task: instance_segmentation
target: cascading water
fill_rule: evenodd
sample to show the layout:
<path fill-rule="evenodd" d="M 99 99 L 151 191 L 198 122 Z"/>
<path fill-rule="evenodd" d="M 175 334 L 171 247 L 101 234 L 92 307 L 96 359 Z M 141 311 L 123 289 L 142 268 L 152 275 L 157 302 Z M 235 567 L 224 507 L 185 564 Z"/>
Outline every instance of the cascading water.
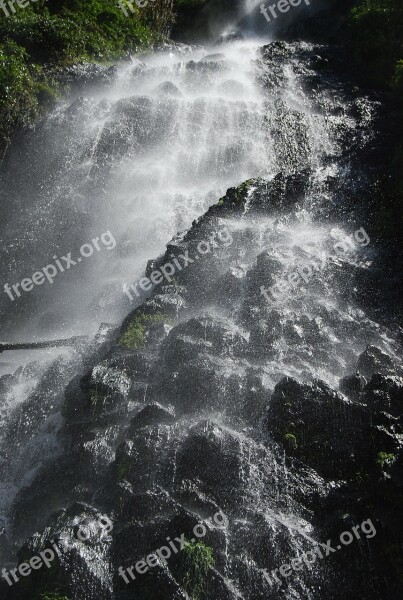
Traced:
<path fill-rule="evenodd" d="M 349 177 L 365 178 L 357 169 L 356 156 L 369 141 L 376 104 L 336 78 L 317 73 L 326 68 L 331 52 L 305 43 L 286 44 L 223 40 L 210 48 L 173 45 L 102 72 L 103 82 L 76 90 L 24 140 L 24 151 L 16 144 L 4 162 L 0 192 L 6 199 L 6 216 L 2 230 L 6 259 L 1 268 L 2 283 L 15 284 L 67 252 L 77 256 L 78 247 L 109 230 L 117 246 L 106 248 L 13 301 L 3 294 L 1 308 L 3 334 L 15 339 L 93 333 L 105 319 L 117 323 L 147 296 L 130 303 L 122 288 L 143 276 L 147 261 L 161 254 L 174 233 L 190 229 L 190 233 L 175 240 L 155 268 L 187 248 L 194 256 L 197 243 L 208 238 L 218 225 L 227 227 L 233 242 L 203 266 L 194 265 L 157 289 L 135 317 L 136 342 L 125 349 L 117 332 L 98 337 L 85 351 L 60 354 L 50 351 L 3 381 L 0 512 L 4 523 L 2 560 L 12 559 L 22 540 L 52 522 L 52 530 L 28 542 L 31 554 L 50 534 L 65 536 L 67 548 L 58 585 L 67 586 L 72 599 L 185 598 L 178 585 L 181 570 L 174 561 L 171 572 L 160 569 L 158 586 L 140 579 L 128 590 L 115 576 L 118 568 L 160 546 L 165 536 L 184 532 L 195 516 L 209 517 L 218 506 L 229 513 L 232 525 L 224 532 L 208 532 L 218 555 L 212 581 L 217 599 L 259 600 L 273 592 L 273 598 L 320 598 L 339 582 L 343 565 L 323 567 L 290 583 L 282 592 L 271 588 L 261 576 L 262 568 L 278 566 L 309 548 L 329 496 L 342 485 L 325 479 L 339 476 L 339 459 L 354 465 L 356 448 L 335 449 L 334 470 L 310 462 L 311 457 L 298 454 L 300 418 L 281 429 L 277 413 L 262 420 L 272 391 L 274 404 L 297 405 L 296 397 L 331 404 L 336 426 L 342 429 L 352 403 L 343 404 L 325 384 L 336 387 L 339 378 L 353 371 L 365 344 L 375 345 L 398 362 L 399 348 L 394 336 L 366 315 L 349 285 L 369 269 L 376 253 L 370 237 L 352 237 L 362 222 L 343 223 L 338 216 L 348 209 Z M 78 522 L 95 520 L 90 504 L 114 516 L 114 537 L 93 548 L 99 569 L 72 533 Z M 269 303 L 261 292 L 313 263 L 308 281 L 300 276 L 299 287 L 283 290 Z M 352 240 L 344 256 L 334 256 L 334 247 L 348 236 Z M 251 179 L 211 208 L 229 188 Z M 281 445 L 285 436 L 293 454 L 291 460 Z M 253 12 L 258 2 L 249 0 L 244 13 Z M 307 382 L 296 391 L 292 378 Z M 17 354 L 21 365 L 34 357 Z"/>
<path fill-rule="evenodd" d="M 205 50 L 188 48 L 150 54 L 118 68 L 112 85 L 105 89 L 96 89 L 59 107 L 45 122 L 28 143 L 25 157 L 14 156 L 2 187 L 8 205 L 7 226 L 2 231 L 6 253 L 2 274 L 4 282 L 14 283 L 69 251 L 75 254 L 80 246 L 106 230 L 111 231 L 118 244 L 113 252 L 102 252 L 54 280 L 52 287 L 45 285 L 13 302 L 4 294 L 2 298 L 2 326 L 14 333 L 13 318 L 18 320 L 17 330 L 20 336 L 64 332 L 67 325 L 89 332 L 102 318 L 115 320 L 127 311 L 122 290 L 123 281 L 131 282 L 140 276 L 148 259 L 159 252 L 176 231 L 184 229 L 229 187 L 253 176 L 272 176 L 277 170 L 265 119 L 262 92 L 256 84 L 254 62 L 257 44 L 245 42 Z M 37 172 L 27 180 L 22 175 L 34 164 Z M 46 231 L 46 240 L 36 234 L 39 226 Z M 21 310 L 26 311 L 25 323 L 21 323 Z"/>

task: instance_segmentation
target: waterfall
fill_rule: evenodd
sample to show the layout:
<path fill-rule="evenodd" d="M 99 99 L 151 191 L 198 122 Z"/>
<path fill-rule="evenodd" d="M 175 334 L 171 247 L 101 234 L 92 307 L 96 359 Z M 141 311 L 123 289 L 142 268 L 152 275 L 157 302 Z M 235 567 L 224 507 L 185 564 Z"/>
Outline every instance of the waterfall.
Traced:
<path fill-rule="evenodd" d="M 219 600 L 255 600 L 265 597 L 296 599 L 327 597 L 328 591 L 339 588 L 344 565 L 316 566 L 275 592 L 261 576 L 265 566 L 274 568 L 309 550 L 318 530 L 325 536 L 334 524 L 319 527 L 328 504 L 337 503 L 337 515 L 345 513 L 340 462 L 358 481 L 358 457 L 366 461 L 369 425 L 365 406 L 383 402 L 382 381 L 364 389 L 377 361 L 393 392 L 401 353 L 396 335 L 364 312 L 356 281 L 365 281 L 378 253 L 357 212 L 353 214 L 350 195 L 365 184 L 365 171 L 357 159 L 371 141 L 378 103 L 328 70 L 333 50 L 308 43 L 258 40 L 240 35 L 223 37 L 207 45 L 165 44 L 112 67 L 99 67 L 95 79 L 88 65 L 68 71 L 75 84 L 54 110 L 32 131 L 17 137 L 1 167 L 0 192 L 5 209 L 1 227 L 4 255 L 0 270 L 2 286 L 0 305 L 2 337 L 18 341 L 88 334 L 90 342 L 83 350 L 20 352 L 1 361 L 0 508 L 4 560 L 15 560 L 15 551 L 28 536 L 31 555 L 50 539 L 66 540 L 58 584 L 70 590 L 72 600 L 91 600 L 135 597 L 181 599 L 180 566 L 158 567 L 158 586 L 140 578 L 126 589 L 116 573 L 175 535 L 219 508 L 229 513 L 230 523 L 225 529 L 209 528 L 207 539 L 217 554 L 208 580 Z M 154 290 L 129 298 L 124 289 L 180 257 L 189 252 L 193 262 Z M 73 536 L 80 523 L 94 524 L 100 510 L 113 516 L 114 533 L 86 546 Z M 224 226 L 232 240 L 207 259 L 195 258 L 197 245 L 215 233 Z M 226 34 L 245 17 L 255 16 L 260 2 L 244 0 L 239 20 L 230 20 Z M 306 424 L 299 411 L 305 402 L 311 412 L 313 441 L 297 434 Z M 340 379 L 356 371 L 358 364 L 366 375 L 339 385 Z M 55 267 L 51 280 L 32 276 L 49 265 Z M 56 267 L 69 253 L 75 264 L 69 268 Z M 303 454 L 300 445 L 311 442 L 317 453 Z M 328 438 L 338 431 L 347 444 Z M 35 284 L 27 291 L 23 279 L 31 277 Z M 382 436 L 387 418 L 373 435 Z"/>

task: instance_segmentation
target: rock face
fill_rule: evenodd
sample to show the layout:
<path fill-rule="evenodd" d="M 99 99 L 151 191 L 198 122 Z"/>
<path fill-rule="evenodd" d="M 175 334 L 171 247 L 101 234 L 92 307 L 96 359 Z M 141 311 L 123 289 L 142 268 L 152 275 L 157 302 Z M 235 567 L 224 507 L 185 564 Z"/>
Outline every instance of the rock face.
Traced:
<path fill-rule="evenodd" d="M 402 383 L 397 342 L 386 342 L 362 310 L 349 306 L 348 286 L 336 290 L 333 268 L 338 269 L 337 262 L 324 268 L 311 290 L 307 282 L 301 295 L 288 294 L 270 304 L 260 290 L 284 276 L 287 228 L 295 236 L 293 214 L 306 188 L 309 172 L 271 182 L 253 181 L 231 191 L 185 234 L 169 244 L 166 255 L 153 261 L 148 274 L 185 255 L 189 263 L 175 273 L 175 281 L 156 284 L 150 298 L 128 316 L 121 327 L 88 362 L 85 376 L 73 378 L 65 390 L 63 436 L 65 451 L 60 458 L 46 464 L 33 484 L 19 495 L 15 507 L 15 531 L 30 536 L 19 552 L 19 560 L 39 553 L 54 539 L 63 540 L 64 549 L 54 569 L 30 580 L 37 595 L 45 589 L 60 589 L 70 598 L 152 598 L 177 599 L 186 597 L 181 552 L 173 552 L 165 566 L 160 561 L 140 562 L 173 539 L 194 540 L 197 523 L 204 521 L 201 540 L 214 553 L 214 561 L 203 580 L 208 599 L 282 597 L 282 586 L 271 584 L 264 574 L 312 547 L 308 537 L 323 542 L 369 519 L 379 533 L 365 545 L 359 541 L 314 571 L 305 568 L 290 585 L 296 597 L 303 597 L 307 586 L 321 585 L 328 594 L 342 593 L 342 572 L 355 592 L 365 590 L 365 598 L 379 598 L 378 579 L 362 569 L 363 555 L 376 572 L 378 560 L 384 567 L 391 595 L 397 588 L 386 540 L 392 535 L 400 543 L 393 507 L 401 499 Z M 32 509 L 44 492 L 54 515 Z M 22 587 L 5 590 L 5 598 L 28 598 Z M 208 520 L 220 510 L 225 516 L 225 528 Z M 27 507 L 31 507 L 30 532 L 21 529 Z M 90 529 L 88 540 L 76 536 L 81 523 Z M 269 224 L 266 250 L 262 246 L 262 222 Z M 351 277 L 351 268 L 337 273 L 337 284 Z M 144 574 L 126 571 L 138 563 Z M 111 528 L 98 526 L 102 514 Z M 54 478 L 65 483 L 55 491 Z M 282 515 L 292 515 L 292 526 Z M 211 251 L 203 255 L 208 239 Z M 303 247 L 293 250 L 303 257 Z"/>
<path fill-rule="evenodd" d="M 148 262 L 146 277 L 165 272 L 146 301 L 132 311 L 96 352 L 86 357 L 81 375 L 74 368 L 62 385 L 64 394 L 59 435 L 62 452 L 45 462 L 14 502 L 13 534 L 18 543 L 20 564 L 55 542 L 62 548 L 51 569 L 37 570 L 27 586 L 2 584 L 2 598 L 30 600 L 56 593 L 71 600 L 163 600 L 206 597 L 210 600 L 314 599 L 361 597 L 370 600 L 401 597 L 398 554 L 403 538 L 397 507 L 402 505 L 402 405 L 401 348 L 395 332 L 374 322 L 362 301 L 371 251 L 353 231 L 333 226 L 346 211 L 359 221 L 360 214 L 350 214 L 363 189 L 349 190 L 324 168 L 320 178 L 308 168 L 289 173 L 296 147 L 291 142 L 282 173 L 270 181 L 255 179 L 231 189 L 185 232 L 177 235 L 168 245 L 165 254 Z M 331 556 L 276 579 L 271 573 L 325 542 L 332 543 Z M 263 49 L 261 58 L 271 65 L 293 51 L 290 45 L 274 44 Z M 341 166 L 355 169 L 355 157 L 363 143 L 357 132 L 350 163 L 347 150 L 337 155 Z M 128 99 L 121 105 L 123 118 L 136 111 L 150 109 L 144 99 Z M 281 123 L 284 115 L 280 105 L 271 126 Z M 268 67 L 266 86 L 280 75 Z M 340 535 L 359 527 L 349 544 Z M 328 202 L 321 211 L 316 201 L 325 196 Z M 61 376 L 55 365 L 46 377 Z M 340 242 L 352 250 L 337 253 Z M 191 557 L 184 571 L 184 556 Z"/>

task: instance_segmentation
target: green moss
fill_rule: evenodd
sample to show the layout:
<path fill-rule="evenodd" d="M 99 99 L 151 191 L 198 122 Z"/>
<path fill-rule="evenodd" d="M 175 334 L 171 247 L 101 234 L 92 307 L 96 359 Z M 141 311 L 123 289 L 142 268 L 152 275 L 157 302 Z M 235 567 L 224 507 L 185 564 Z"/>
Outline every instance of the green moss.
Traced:
<path fill-rule="evenodd" d="M 213 550 L 202 542 L 186 542 L 181 552 L 180 558 L 181 560 L 181 572 L 180 577 L 182 586 L 192 600 L 198 600 L 206 595 L 206 579 L 208 571 L 214 564 Z"/>
<path fill-rule="evenodd" d="M 89 391 L 90 401 L 93 408 L 97 409 L 101 407 L 102 407 L 103 403 L 104 403 L 105 399 L 102 393 L 95 389 L 90 389 Z"/>
<path fill-rule="evenodd" d="M 245 198 L 249 192 L 250 188 L 257 182 L 253 179 L 249 179 L 244 182 L 236 188 L 236 194 L 238 198 L 240 201 L 245 199 Z"/>
<path fill-rule="evenodd" d="M 124 332 L 121 336 L 118 343 L 122 346 L 133 350 L 137 350 L 143 347 L 146 342 L 146 333 L 149 326 L 155 323 L 168 323 L 170 320 L 167 315 L 161 314 L 148 315 L 141 313 L 135 316 L 129 324 Z"/>
<path fill-rule="evenodd" d="M 297 449 L 298 447 L 296 436 L 290 433 L 285 433 L 284 438 L 286 445 L 293 449 Z"/>
<path fill-rule="evenodd" d="M 129 456 L 124 456 L 117 466 L 117 476 L 119 481 L 128 478 L 126 477 L 130 474 L 132 462 Z"/>

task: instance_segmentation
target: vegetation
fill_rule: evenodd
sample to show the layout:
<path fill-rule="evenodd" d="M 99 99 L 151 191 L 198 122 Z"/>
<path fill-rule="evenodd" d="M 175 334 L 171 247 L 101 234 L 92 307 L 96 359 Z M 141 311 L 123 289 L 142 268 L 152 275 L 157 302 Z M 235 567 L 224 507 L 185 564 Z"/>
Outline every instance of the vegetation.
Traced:
<path fill-rule="evenodd" d="M 375 220 L 383 237 L 399 239 L 402 213 L 403 193 L 403 145 L 401 141 L 403 133 L 403 108 L 401 102 L 403 87 L 403 0 L 359 0 L 356 6 L 351 10 L 349 20 L 348 44 L 357 68 L 357 72 L 363 83 L 372 88 L 383 90 L 387 95 L 387 132 L 391 140 L 392 149 L 391 166 L 392 177 L 380 182 L 375 190 L 377 213 Z"/>
<path fill-rule="evenodd" d="M 379 452 L 377 456 L 376 464 L 383 470 L 392 464 L 396 458 L 396 455 L 391 453 Z"/>
<path fill-rule="evenodd" d="M 359 68 L 361 75 L 371 87 L 378 87 L 382 88 L 394 86 L 399 60 L 403 59 L 403 39 L 402 35 L 403 3 L 399 0 L 362 0 L 351 10 L 349 26 L 349 39 L 355 61 Z"/>
<path fill-rule="evenodd" d="M 52 592 L 54 593 L 44 593 L 40 594 L 40 600 L 68 600 L 70 599 L 66 596 L 63 596 L 56 592 Z"/>
<path fill-rule="evenodd" d="M 120 58 L 129 52 L 141 49 L 160 39 L 172 14 L 171 6 L 164 0 L 155 0 L 141 10 L 134 2 L 134 14 L 130 11 L 125 15 L 114 0 L 39 0 L 23 8 L 15 6 L 16 13 L 8 16 L 0 9 L 0 150 L 5 147 L 15 129 L 33 122 L 37 117 L 55 101 L 60 89 L 52 77 L 45 73 L 44 65 L 66 65 L 84 61 L 103 61 Z"/>
<path fill-rule="evenodd" d="M 209 569 L 214 565 L 213 550 L 202 542 L 186 542 L 181 552 L 181 584 L 184 589 L 192 600 L 198 600 L 206 595 L 206 579 Z"/>
<path fill-rule="evenodd" d="M 130 474 L 132 465 L 132 460 L 129 456 L 125 455 L 116 463 L 116 470 L 117 476 L 119 481 L 122 480 L 126 479 Z"/>
<path fill-rule="evenodd" d="M 90 401 L 91 405 L 94 409 L 101 408 L 105 400 L 105 399 L 102 393 L 95 389 L 90 389 L 89 391 Z"/>
<path fill-rule="evenodd" d="M 298 446 L 296 436 L 290 433 L 286 433 L 284 436 L 284 439 L 286 443 L 289 447 L 293 449 L 297 449 Z"/>
<path fill-rule="evenodd" d="M 131 321 L 119 340 L 120 345 L 133 350 L 137 350 L 143 347 L 146 342 L 146 332 L 150 325 L 157 323 L 169 322 L 170 320 L 165 314 L 157 314 L 149 315 L 142 313 L 138 313 Z"/>

